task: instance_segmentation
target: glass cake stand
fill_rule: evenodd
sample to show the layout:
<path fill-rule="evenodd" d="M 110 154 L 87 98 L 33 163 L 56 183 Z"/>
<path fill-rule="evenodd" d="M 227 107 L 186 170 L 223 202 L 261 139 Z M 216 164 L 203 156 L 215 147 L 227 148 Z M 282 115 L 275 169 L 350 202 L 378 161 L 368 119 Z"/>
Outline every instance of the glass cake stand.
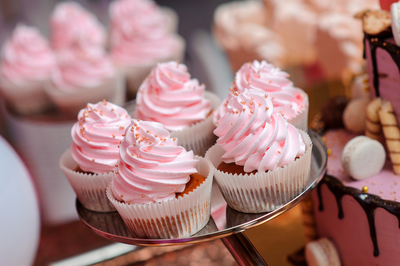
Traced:
<path fill-rule="evenodd" d="M 292 208 L 301 202 L 313 190 L 324 175 L 326 171 L 327 157 L 327 150 L 325 145 L 320 136 L 314 132 L 309 130 L 309 134 L 313 143 L 311 168 L 310 177 L 306 185 L 306 189 L 294 199 L 277 209 L 268 213 L 252 214 L 247 214 L 236 211 L 227 206 L 216 184 L 213 185 L 212 208 L 212 214 L 208 223 L 203 229 L 194 235 L 186 238 L 166 239 L 145 239 L 133 238 L 122 219 L 117 212 L 101 213 L 91 211 L 84 208 L 78 200 L 76 202 L 77 211 L 81 221 L 97 234 L 112 241 L 133 245 L 146 246 L 162 246 L 171 245 L 192 244 L 220 238 L 235 259 L 239 265 L 267 265 L 264 260 L 243 232 L 249 229 L 271 220 Z"/>

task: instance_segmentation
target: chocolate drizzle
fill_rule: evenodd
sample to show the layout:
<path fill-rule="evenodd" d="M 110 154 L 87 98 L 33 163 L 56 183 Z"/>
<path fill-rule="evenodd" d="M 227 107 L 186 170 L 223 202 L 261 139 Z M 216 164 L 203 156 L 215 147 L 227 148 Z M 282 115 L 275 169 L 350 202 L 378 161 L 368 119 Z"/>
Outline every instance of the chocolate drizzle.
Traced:
<path fill-rule="evenodd" d="M 386 50 L 390 55 L 400 71 L 400 50 L 398 46 L 393 42 L 393 36 L 391 32 L 389 33 L 382 34 L 378 36 L 370 35 L 365 33 L 364 39 L 364 43 L 366 40 L 369 44 L 370 50 L 368 51 L 365 50 L 366 48 L 364 44 L 364 57 L 366 58 L 366 53 L 370 53 L 371 57 L 373 74 L 373 84 L 375 89 L 376 97 L 380 97 L 379 84 L 379 80 L 382 78 L 387 78 L 387 75 L 378 72 L 376 53 L 377 47 Z"/>
<path fill-rule="evenodd" d="M 324 183 L 333 194 L 335 196 L 338 208 L 338 218 L 343 219 L 346 215 L 343 211 L 342 200 L 343 196 L 348 195 L 353 197 L 360 205 L 363 209 L 367 217 L 369 225 L 371 239 L 373 243 L 374 249 L 373 255 L 376 257 L 379 256 L 379 250 L 377 240 L 376 230 L 375 223 L 375 212 L 377 208 L 383 208 L 391 214 L 397 217 L 399 224 L 399 230 L 400 228 L 400 203 L 392 201 L 382 199 L 378 196 L 366 193 L 364 193 L 357 189 L 349 187 L 344 186 L 339 180 L 334 177 L 327 175 L 326 174 L 317 187 L 317 191 L 319 203 L 318 208 L 321 213 L 324 209 L 321 192 L 321 188 Z"/>

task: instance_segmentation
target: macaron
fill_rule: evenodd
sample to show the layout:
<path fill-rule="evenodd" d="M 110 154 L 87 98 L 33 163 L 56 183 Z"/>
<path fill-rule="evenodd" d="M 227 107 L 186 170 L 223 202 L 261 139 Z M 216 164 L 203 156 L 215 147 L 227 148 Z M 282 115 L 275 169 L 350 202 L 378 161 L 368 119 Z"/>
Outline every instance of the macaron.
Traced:
<path fill-rule="evenodd" d="M 340 266 L 341 264 L 339 255 L 333 243 L 329 239 L 325 238 L 321 238 L 321 239 L 307 243 L 305 250 L 305 256 L 308 266 Z"/>
<path fill-rule="evenodd" d="M 384 165 L 386 159 L 386 155 L 385 150 L 382 144 L 378 141 L 365 136 L 359 136 L 350 140 L 345 146 L 343 150 L 341 160 L 344 171 L 348 174 L 353 178 L 357 180 L 362 180 L 368 178 L 377 174 L 381 171 Z"/>
<path fill-rule="evenodd" d="M 364 133 L 366 126 L 366 113 L 367 107 L 370 101 L 368 97 L 363 97 L 361 98 L 353 99 L 349 102 L 344 110 L 343 115 L 343 122 L 346 129 L 351 132 L 356 133 Z"/>

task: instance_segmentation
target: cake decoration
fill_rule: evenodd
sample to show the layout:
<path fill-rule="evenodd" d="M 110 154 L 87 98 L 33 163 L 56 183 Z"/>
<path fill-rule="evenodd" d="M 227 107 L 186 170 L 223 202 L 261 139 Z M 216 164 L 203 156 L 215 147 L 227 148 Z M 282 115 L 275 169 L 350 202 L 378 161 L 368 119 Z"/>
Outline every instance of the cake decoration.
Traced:
<path fill-rule="evenodd" d="M 363 98 L 352 99 L 350 100 L 345 109 L 343 113 L 343 121 L 345 128 L 351 132 L 358 133 L 362 133 L 365 131 L 366 125 L 365 121 L 367 116 L 366 111 L 368 104 L 370 101 L 370 99 L 365 97 L 361 97 Z"/>
<path fill-rule="evenodd" d="M 382 135 L 382 125 L 381 125 L 378 113 L 382 105 L 382 99 L 380 98 L 375 98 L 369 103 L 367 107 L 366 126 L 365 134 L 366 136 L 372 138 L 370 139 L 380 140 Z"/>
<path fill-rule="evenodd" d="M 400 46 L 400 3 L 398 2 L 394 2 L 396 3 L 391 4 L 390 12 L 391 18 L 391 25 L 393 36 L 395 40 L 397 46 Z"/>

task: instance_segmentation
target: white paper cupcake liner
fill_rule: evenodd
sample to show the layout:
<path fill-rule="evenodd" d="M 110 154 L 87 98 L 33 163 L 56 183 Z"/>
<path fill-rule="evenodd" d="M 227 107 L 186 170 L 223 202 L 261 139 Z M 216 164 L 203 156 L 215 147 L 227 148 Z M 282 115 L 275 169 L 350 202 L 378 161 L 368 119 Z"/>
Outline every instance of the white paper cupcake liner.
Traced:
<path fill-rule="evenodd" d="M 87 88 L 80 88 L 75 90 L 69 91 L 62 91 L 57 88 L 52 84 L 48 85 L 45 89 L 46 92 L 62 114 L 68 117 L 76 117 L 79 111 L 85 107 L 89 103 L 96 103 L 104 99 L 110 102 L 117 103 L 115 101 L 116 95 L 125 89 L 120 87 L 125 85 L 119 79 L 124 77 L 120 74 L 116 74 L 115 77 L 106 80 L 100 85 L 95 87 Z"/>
<path fill-rule="evenodd" d="M 161 239 L 187 237 L 194 234 L 203 228 L 209 220 L 211 208 L 211 191 L 213 178 L 213 174 L 210 170 L 212 164 L 207 160 L 201 157 L 195 157 L 200 160 L 196 167 L 200 175 L 206 177 L 206 180 L 197 188 L 188 194 L 176 199 L 161 202 L 145 204 L 128 204 L 120 202 L 115 199 L 111 190 L 112 182 L 107 190 L 107 196 L 119 213 L 130 231 L 135 238 L 140 238 Z"/>
<path fill-rule="evenodd" d="M 125 73 L 126 81 L 126 88 L 129 94 L 135 96 L 141 84 L 144 80 L 150 73 L 152 69 L 157 63 L 161 62 L 165 62 L 174 60 L 178 60 L 183 63 L 185 48 L 186 47 L 185 40 L 180 36 L 175 34 L 175 36 L 179 43 L 179 46 L 175 53 L 169 56 L 164 58 L 160 58 L 153 62 L 142 65 L 133 66 L 127 67 L 122 67 L 121 70 Z"/>
<path fill-rule="evenodd" d="M 300 90 L 303 96 L 304 102 L 304 108 L 295 116 L 289 119 L 287 119 L 287 121 L 297 128 L 306 132 L 308 127 L 308 120 L 309 102 L 308 95 L 303 90 L 299 89 L 297 90 Z"/>
<path fill-rule="evenodd" d="M 282 206 L 300 194 L 304 189 L 310 175 L 312 144 L 310 137 L 303 131 L 299 130 L 306 146 L 306 150 L 305 154 L 291 164 L 268 172 L 242 175 L 224 173 L 216 169 L 221 162 L 221 158 L 225 151 L 218 143 L 208 150 L 205 157 L 211 161 L 214 174 L 216 180 L 225 199 L 230 207 L 238 211 L 248 213 L 259 213 L 272 211 Z"/>
<path fill-rule="evenodd" d="M 78 172 L 74 170 L 79 166 L 73 159 L 71 155 L 70 148 L 61 156 L 59 163 L 61 169 L 67 178 L 82 205 L 86 208 L 93 211 L 102 212 L 110 212 L 116 210 L 113 205 L 108 199 L 106 194 L 106 190 L 113 178 L 114 172 L 105 173 L 103 174 L 90 174 Z"/>
<path fill-rule="evenodd" d="M 206 119 L 191 126 L 180 131 L 171 131 L 170 136 L 178 138 L 178 145 L 182 146 L 187 150 L 193 150 L 195 155 L 204 156 L 206 151 L 212 146 L 216 143 L 217 137 L 212 133 L 215 129 L 214 119 L 214 115 L 210 114 Z M 212 110 L 216 110 L 221 102 L 218 96 L 213 93 L 208 91 L 204 91 L 204 97 L 211 101 Z"/>
<path fill-rule="evenodd" d="M 6 101 L 7 105 L 11 107 L 12 110 L 21 115 L 28 115 L 39 114 L 45 111 L 53 105 L 44 90 L 44 88 L 48 82 L 33 82 L 28 85 L 18 86 L 10 84 L 0 84 L 0 91 L 2 95 Z"/>

